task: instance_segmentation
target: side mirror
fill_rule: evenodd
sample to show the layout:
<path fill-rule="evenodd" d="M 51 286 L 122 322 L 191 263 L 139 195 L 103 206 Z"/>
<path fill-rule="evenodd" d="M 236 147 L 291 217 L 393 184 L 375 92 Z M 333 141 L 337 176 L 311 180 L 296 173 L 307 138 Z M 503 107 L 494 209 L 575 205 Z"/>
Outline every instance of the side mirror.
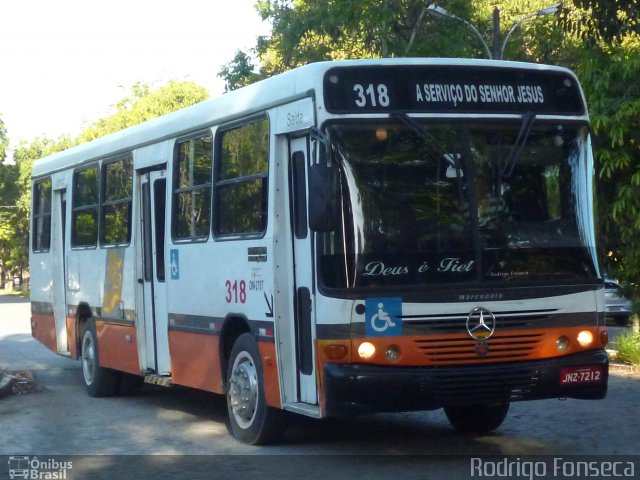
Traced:
<path fill-rule="evenodd" d="M 338 207 L 338 173 L 335 166 L 329 166 L 321 164 L 314 164 L 309 167 L 309 227 L 312 231 L 321 232 L 330 232 L 336 229 L 336 223 Z"/>

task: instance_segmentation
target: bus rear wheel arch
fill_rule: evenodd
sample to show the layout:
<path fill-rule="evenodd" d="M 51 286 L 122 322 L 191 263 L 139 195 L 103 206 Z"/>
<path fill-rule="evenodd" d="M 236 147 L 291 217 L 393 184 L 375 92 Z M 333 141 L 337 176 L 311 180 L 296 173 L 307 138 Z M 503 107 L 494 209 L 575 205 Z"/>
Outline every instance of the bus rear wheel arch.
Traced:
<path fill-rule="evenodd" d="M 229 421 L 229 430 L 235 438 L 245 443 L 256 445 L 275 443 L 281 438 L 284 432 L 285 423 L 284 412 L 267 405 L 265 395 L 263 367 L 258 347 L 253 335 L 249 333 L 243 333 L 236 340 L 230 353 L 226 379 L 226 388 L 227 406 Z"/>

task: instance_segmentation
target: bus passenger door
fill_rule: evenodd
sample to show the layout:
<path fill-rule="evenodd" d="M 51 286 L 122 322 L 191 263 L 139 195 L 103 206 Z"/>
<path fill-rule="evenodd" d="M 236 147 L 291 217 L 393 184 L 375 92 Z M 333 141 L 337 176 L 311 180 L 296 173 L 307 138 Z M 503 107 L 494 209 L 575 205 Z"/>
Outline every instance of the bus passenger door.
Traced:
<path fill-rule="evenodd" d="M 66 267 L 65 262 L 66 258 L 65 243 L 66 221 L 66 189 L 55 189 L 54 185 L 54 192 L 52 208 L 52 238 L 51 251 L 53 280 L 52 284 L 53 292 L 53 304 L 56 333 L 57 349 L 58 353 L 65 354 L 69 353 L 66 320 L 67 309 L 66 294 Z"/>
<path fill-rule="evenodd" d="M 295 353 L 297 368 L 299 402 L 318 405 L 315 364 L 315 314 L 313 302 L 313 275 L 312 236 L 308 229 L 307 214 L 307 172 L 310 144 L 308 136 L 290 137 L 289 148 L 290 153 L 289 164 L 289 204 L 293 260 L 293 284 L 295 343 Z"/>
<path fill-rule="evenodd" d="M 166 173 L 166 169 L 148 172 L 140 176 L 140 215 L 141 221 L 139 243 L 141 247 L 142 259 L 142 276 L 137 281 L 143 287 L 144 319 L 145 354 L 146 360 L 145 365 L 147 372 L 162 375 L 170 375 L 170 362 L 168 340 L 168 319 L 166 303 L 165 264 Z"/>

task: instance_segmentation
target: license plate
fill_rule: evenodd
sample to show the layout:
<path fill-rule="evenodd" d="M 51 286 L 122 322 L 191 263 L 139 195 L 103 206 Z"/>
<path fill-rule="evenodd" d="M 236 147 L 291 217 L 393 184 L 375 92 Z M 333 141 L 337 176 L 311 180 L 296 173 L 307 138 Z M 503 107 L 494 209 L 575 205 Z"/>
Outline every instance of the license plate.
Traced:
<path fill-rule="evenodd" d="M 601 366 L 583 366 L 579 367 L 566 367 L 561 369 L 560 374 L 560 384 L 563 385 L 573 384 L 596 383 L 601 382 L 603 378 L 603 370 Z"/>

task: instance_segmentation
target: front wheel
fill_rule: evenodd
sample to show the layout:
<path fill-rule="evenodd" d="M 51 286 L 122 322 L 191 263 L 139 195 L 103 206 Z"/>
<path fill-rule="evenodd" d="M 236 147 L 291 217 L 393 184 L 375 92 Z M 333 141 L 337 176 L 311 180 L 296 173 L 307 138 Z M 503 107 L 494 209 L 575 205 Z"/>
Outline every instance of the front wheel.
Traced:
<path fill-rule="evenodd" d="M 281 437 L 284 431 L 284 413 L 280 410 L 267 406 L 264 391 L 264 380 L 263 369 L 257 344 L 251 334 L 245 333 L 236 340 L 231 353 L 227 375 L 227 404 L 231 433 L 240 441 L 254 445 L 273 443 Z"/>
<path fill-rule="evenodd" d="M 445 413 L 449 421 L 457 430 L 467 433 L 486 433 L 496 429 L 502 424 L 509 410 L 509 402 L 501 402 L 503 403 L 471 405 L 455 406 L 444 407 Z"/>
<path fill-rule="evenodd" d="M 83 375 L 87 392 L 92 397 L 110 396 L 115 394 L 118 386 L 118 376 L 116 371 L 99 366 L 98 345 L 94 319 L 89 319 L 86 323 L 81 345 L 81 359 Z"/>

